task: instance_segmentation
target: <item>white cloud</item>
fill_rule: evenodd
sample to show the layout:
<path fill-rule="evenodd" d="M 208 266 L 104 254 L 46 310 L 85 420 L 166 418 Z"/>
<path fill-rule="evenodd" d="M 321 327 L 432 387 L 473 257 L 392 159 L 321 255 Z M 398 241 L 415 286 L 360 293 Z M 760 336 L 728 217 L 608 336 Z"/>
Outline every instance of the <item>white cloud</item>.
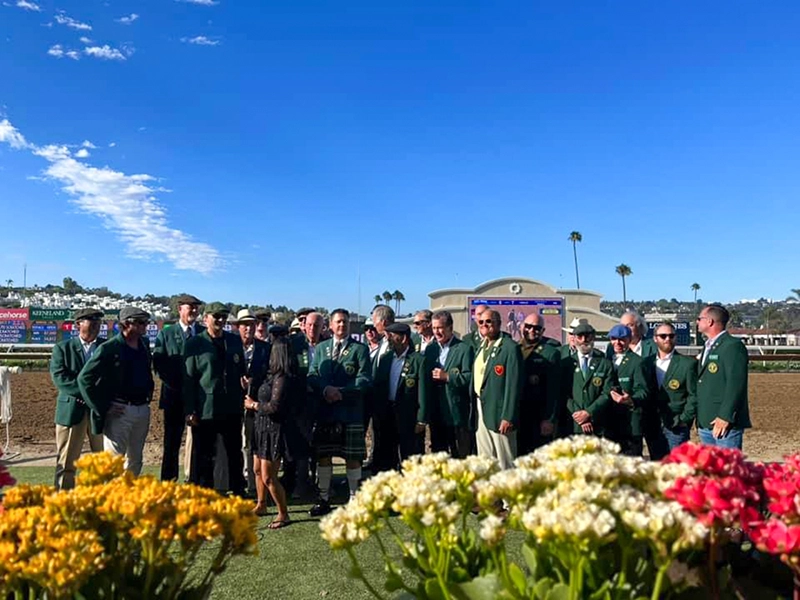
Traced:
<path fill-rule="evenodd" d="M 129 25 L 139 19 L 139 15 L 135 13 L 132 13 L 128 16 L 122 17 L 116 20 L 116 22 L 127 25 Z"/>
<path fill-rule="evenodd" d="M 79 40 L 80 42 L 86 45 L 88 45 L 92 43 L 92 41 L 90 38 L 83 36 L 79 38 Z"/>
<path fill-rule="evenodd" d="M 182 42 L 196 45 L 211 46 L 216 46 L 220 44 L 220 40 L 214 40 L 202 35 L 200 36 L 196 36 L 192 38 L 181 38 Z"/>
<path fill-rule="evenodd" d="M 108 144 L 109 149 L 110 148 L 114 148 L 117 145 L 116 142 L 112 142 Z"/>
<path fill-rule="evenodd" d="M 98 147 L 92 143 L 92 142 L 88 140 L 84 140 L 82 144 L 81 143 L 81 147 L 91 149 L 95 149 Z"/>
<path fill-rule="evenodd" d="M 90 155 L 89 151 L 85 148 L 82 148 L 75 153 L 75 157 L 80 158 L 88 158 Z"/>
<path fill-rule="evenodd" d="M 198 5 L 209 6 L 213 6 L 219 3 L 217 0 L 177 0 L 175 1 L 186 3 Z"/>
<path fill-rule="evenodd" d="M 59 43 L 49 48 L 47 54 L 60 59 L 66 57 L 70 58 L 73 60 L 80 60 L 80 53 L 75 50 L 65 50 Z"/>
<path fill-rule="evenodd" d="M 169 227 L 166 210 L 156 200 L 155 193 L 167 191 L 153 185 L 155 178 L 146 174 L 128 175 L 108 167 L 98 168 L 76 160 L 66 146 L 50 145 L 39 147 L 29 143 L 8 120 L 0 120 L 0 141 L 16 149 L 27 150 L 47 161 L 48 165 L 43 174 L 45 178 L 58 184 L 80 211 L 100 218 L 106 228 L 115 233 L 125 246 L 128 256 L 139 259 L 171 263 L 177 270 L 187 270 L 207 274 L 217 272 L 226 265 L 219 251 L 209 244 L 193 240 L 188 233 Z"/>
<path fill-rule="evenodd" d="M 33 2 L 26 0 L 17 0 L 16 6 L 25 10 L 36 12 L 41 12 L 41 9 L 39 5 Z"/>
<path fill-rule="evenodd" d="M 63 13 L 55 14 L 55 20 L 58 24 L 65 25 L 71 28 L 78 30 L 91 31 L 92 29 L 91 25 L 84 23 L 78 21 L 70 17 Z"/>
<path fill-rule="evenodd" d="M 125 61 L 133 52 L 133 48 L 124 48 L 121 50 L 113 48 L 108 45 L 101 46 L 93 46 L 85 48 L 83 51 L 86 55 L 105 60 L 114 60 Z"/>

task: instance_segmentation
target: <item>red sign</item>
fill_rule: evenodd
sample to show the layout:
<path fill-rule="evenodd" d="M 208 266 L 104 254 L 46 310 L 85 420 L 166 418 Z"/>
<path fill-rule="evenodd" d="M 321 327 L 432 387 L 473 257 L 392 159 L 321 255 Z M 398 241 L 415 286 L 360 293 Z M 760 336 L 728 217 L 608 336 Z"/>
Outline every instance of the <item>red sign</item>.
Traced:
<path fill-rule="evenodd" d="M 0 308 L 0 321 L 27 321 L 29 318 L 29 308 Z"/>

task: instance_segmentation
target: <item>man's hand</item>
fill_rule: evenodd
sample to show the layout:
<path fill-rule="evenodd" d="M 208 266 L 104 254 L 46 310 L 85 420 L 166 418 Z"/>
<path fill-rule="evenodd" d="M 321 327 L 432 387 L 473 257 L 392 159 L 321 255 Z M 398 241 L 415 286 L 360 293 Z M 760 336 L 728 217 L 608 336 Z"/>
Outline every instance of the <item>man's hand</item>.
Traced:
<path fill-rule="evenodd" d="M 331 403 L 337 402 L 342 400 L 341 392 L 338 388 L 331 386 L 326 386 L 323 390 L 323 396 L 326 402 Z"/>
<path fill-rule="evenodd" d="M 730 423 L 719 417 L 718 417 L 711 421 L 712 428 L 712 434 L 715 439 L 719 439 L 724 438 L 730 428 Z"/>
<path fill-rule="evenodd" d="M 613 401 L 619 404 L 629 406 L 633 406 L 633 400 L 628 392 L 620 393 L 612 389 L 610 393 Z"/>
<path fill-rule="evenodd" d="M 437 381 L 446 382 L 449 380 L 449 375 L 447 371 L 443 369 L 439 368 L 435 368 L 432 372 L 432 376 L 433 380 Z"/>
<path fill-rule="evenodd" d="M 506 420 L 502 420 L 499 426 L 498 432 L 503 435 L 508 435 L 513 429 L 513 424 Z"/>
<path fill-rule="evenodd" d="M 577 424 L 582 425 L 587 422 L 591 420 L 591 415 L 585 410 L 581 410 L 573 413 L 572 416 L 573 419 Z"/>
<path fill-rule="evenodd" d="M 244 400 L 244 408 L 247 410 L 257 410 L 258 406 L 259 403 L 249 396 L 246 396 Z"/>
<path fill-rule="evenodd" d="M 197 415 L 195 414 L 189 414 L 191 415 L 187 415 L 186 420 L 187 425 L 192 426 L 197 426 L 199 423 L 199 419 Z"/>
<path fill-rule="evenodd" d="M 587 422 L 581 425 L 581 426 L 583 433 L 588 434 L 593 434 L 594 432 L 593 427 L 591 422 Z"/>
<path fill-rule="evenodd" d="M 425 432 L 426 428 L 426 424 L 425 423 L 418 422 L 415 426 L 415 433 L 417 434 L 421 434 Z"/>
<path fill-rule="evenodd" d="M 242 389 L 247 390 L 252 381 L 252 377 L 242 376 L 241 379 L 241 383 Z"/>
<path fill-rule="evenodd" d="M 554 425 L 551 421 L 547 420 L 543 420 L 540 424 L 540 434 L 545 437 L 553 436 L 554 431 Z"/>

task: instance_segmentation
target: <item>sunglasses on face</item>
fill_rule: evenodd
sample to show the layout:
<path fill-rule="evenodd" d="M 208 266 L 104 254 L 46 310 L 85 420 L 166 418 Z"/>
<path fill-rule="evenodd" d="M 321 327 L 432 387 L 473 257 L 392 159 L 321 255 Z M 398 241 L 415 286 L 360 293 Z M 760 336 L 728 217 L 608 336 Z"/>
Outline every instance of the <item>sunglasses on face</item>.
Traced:
<path fill-rule="evenodd" d="M 413 324 L 413 325 L 418 326 L 429 323 L 429 321 L 427 320 L 422 320 L 418 321 L 414 321 Z"/>
<path fill-rule="evenodd" d="M 481 319 L 483 320 L 479 320 L 478 323 L 480 325 L 492 325 L 493 323 L 494 322 L 490 319 Z"/>
<path fill-rule="evenodd" d="M 542 331 L 543 327 L 539 325 L 525 324 L 524 323 L 523 328 L 526 330 L 530 330 L 532 329 L 538 331 Z"/>
<path fill-rule="evenodd" d="M 227 318 L 227 314 L 213 314 L 212 317 L 215 321 L 219 321 L 224 320 Z"/>
<path fill-rule="evenodd" d="M 668 334 L 656 334 L 656 338 L 657 337 L 663 340 L 668 339 L 672 339 L 676 338 L 674 333 L 670 333 Z"/>
<path fill-rule="evenodd" d="M 143 319 L 134 319 L 129 321 L 131 323 L 139 326 L 143 325 L 147 325 L 150 321 Z"/>

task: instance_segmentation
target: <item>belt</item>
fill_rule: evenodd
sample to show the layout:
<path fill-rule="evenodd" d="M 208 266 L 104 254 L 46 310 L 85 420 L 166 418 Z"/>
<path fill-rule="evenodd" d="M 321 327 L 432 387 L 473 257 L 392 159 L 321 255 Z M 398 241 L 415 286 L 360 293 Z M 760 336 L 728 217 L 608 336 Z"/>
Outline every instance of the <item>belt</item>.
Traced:
<path fill-rule="evenodd" d="M 150 401 L 146 399 L 142 400 L 134 399 L 114 398 L 113 402 L 126 405 L 136 406 L 140 406 L 145 405 L 150 403 Z"/>

